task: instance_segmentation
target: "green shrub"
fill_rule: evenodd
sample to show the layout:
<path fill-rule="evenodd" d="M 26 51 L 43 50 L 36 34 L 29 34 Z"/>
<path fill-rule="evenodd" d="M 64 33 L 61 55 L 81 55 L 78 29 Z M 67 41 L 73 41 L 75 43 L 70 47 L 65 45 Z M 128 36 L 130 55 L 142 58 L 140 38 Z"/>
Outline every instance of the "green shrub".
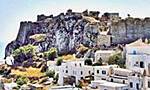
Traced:
<path fill-rule="evenodd" d="M 27 77 L 24 77 L 20 76 L 16 81 L 16 83 L 20 86 L 24 85 L 25 83 L 26 85 L 29 80 Z"/>
<path fill-rule="evenodd" d="M 62 58 L 58 58 L 56 64 L 58 66 L 60 66 L 62 64 L 63 60 Z"/>
<path fill-rule="evenodd" d="M 125 61 L 122 57 L 121 53 L 117 53 L 119 54 L 114 54 L 114 55 L 109 57 L 108 63 L 109 65 L 116 64 L 120 66 L 122 68 L 126 67 L 125 66 Z"/>
<path fill-rule="evenodd" d="M 87 65 L 92 65 L 92 60 L 89 58 L 85 59 L 85 60 L 84 64 Z"/>
<path fill-rule="evenodd" d="M 13 51 L 13 55 L 15 56 L 19 56 L 21 54 L 26 54 L 24 55 L 31 54 L 35 54 L 36 48 L 36 47 L 30 44 L 22 47 L 19 47 L 19 48 Z"/>
<path fill-rule="evenodd" d="M 46 72 L 46 76 L 51 77 L 49 78 L 54 78 L 55 72 L 56 71 L 51 70 L 47 70 Z"/>
<path fill-rule="evenodd" d="M 46 52 L 44 52 L 44 56 L 48 59 L 50 60 L 54 60 L 57 56 L 57 49 L 56 48 L 52 48 Z"/>

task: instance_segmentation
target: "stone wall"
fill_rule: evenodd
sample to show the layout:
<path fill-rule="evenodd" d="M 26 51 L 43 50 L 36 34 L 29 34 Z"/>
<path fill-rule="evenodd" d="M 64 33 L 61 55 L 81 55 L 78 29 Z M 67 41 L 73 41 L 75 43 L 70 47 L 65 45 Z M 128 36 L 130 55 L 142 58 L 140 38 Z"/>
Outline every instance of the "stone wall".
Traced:
<path fill-rule="evenodd" d="M 118 22 L 112 22 L 111 26 L 110 27 L 110 32 L 112 36 L 112 43 L 116 44 L 121 43 L 129 43 L 140 38 L 150 38 L 150 18 L 141 19 L 137 18 L 133 18 L 129 17 L 129 18 L 119 20 Z"/>

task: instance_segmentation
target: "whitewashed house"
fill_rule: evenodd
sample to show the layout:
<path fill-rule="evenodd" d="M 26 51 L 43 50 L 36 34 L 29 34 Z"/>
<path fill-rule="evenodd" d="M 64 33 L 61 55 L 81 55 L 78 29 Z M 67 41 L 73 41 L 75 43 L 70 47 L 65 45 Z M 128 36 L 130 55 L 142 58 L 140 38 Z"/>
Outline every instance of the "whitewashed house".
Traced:
<path fill-rule="evenodd" d="M 120 68 L 112 68 L 111 73 L 111 74 L 108 81 L 122 84 L 129 84 L 128 79 L 129 76 L 132 75 L 133 72 L 131 70 Z"/>
<path fill-rule="evenodd" d="M 72 61 L 68 62 L 70 61 L 63 63 L 62 63 L 61 67 L 59 69 L 59 75 L 58 84 L 61 85 L 72 84 L 70 85 L 74 84 L 78 85 L 79 84 L 79 80 L 81 80 L 85 78 L 87 76 L 89 76 L 93 74 L 93 67 L 91 66 L 84 65 L 84 60 L 75 60 L 77 61 Z"/>
<path fill-rule="evenodd" d="M 144 69 L 148 72 L 148 67 L 150 67 L 150 59 L 149 61 L 150 57 L 150 46 L 149 44 L 145 44 L 144 41 L 143 43 L 141 39 L 138 40 L 130 44 L 127 44 L 125 48 L 127 49 L 125 49 L 126 53 L 126 65 L 127 69 L 133 70 L 135 71 L 139 71 L 136 69 L 141 69 L 145 70 Z"/>
<path fill-rule="evenodd" d="M 144 79 L 141 75 L 140 73 L 134 73 L 128 77 L 128 83 L 130 90 L 147 90 L 149 89 L 144 89 L 143 86 L 145 86 L 143 82 L 144 80 Z"/>
<path fill-rule="evenodd" d="M 104 89 L 109 90 L 126 90 L 127 87 L 128 89 L 129 84 L 128 80 L 128 76 L 132 75 L 132 71 L 131 70 L 119 68 L 119 66 L 117 65 L 109 65 L 105 66 L 96 66 L 92 67 L 94 68 L 94 81 L 91 81 L 91 85 L 90 86 L 94 88 L 98 88 L 100 90 L 106 90 Z M 109 84 L 110 82 L 112 85 L 112 86 L 110 85 L 107 86 L 106 82 L 107 83 Z M 113 83 L 116 85 L 117 86 L 113 86 Z M 126 88 L 124 89 L 119 89 L 121 88 Z"/>
<path fill-rule="evenodd" d="M 142 41 L 141 39 L 138 40 L 132 43 L 126 45 L 125 49 L 126 55 L 126 68 L 130 70 L 134 71 L 134 74 L 128 78 L 130 87 L 131 90 L 150 90 L 150 45 L 143 42 Z"/>
<path fill-rule="evenodd" d="M 109 77 L 111 73 L 111 69 L 115 67 L 117 68 L 119 66 L 115 65 L 109 65 L 107 66 L 96 66 L 92 67 L 94 68 L 94 80 L 108 80 Z"/>

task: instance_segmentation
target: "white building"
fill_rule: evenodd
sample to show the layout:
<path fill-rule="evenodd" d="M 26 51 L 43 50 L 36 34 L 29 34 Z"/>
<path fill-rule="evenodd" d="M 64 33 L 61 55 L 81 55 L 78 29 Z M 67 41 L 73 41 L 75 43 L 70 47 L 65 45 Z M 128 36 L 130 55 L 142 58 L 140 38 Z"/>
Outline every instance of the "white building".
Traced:
<path fill-rule="evenodd" d="M 110 71 L 112 71 L 108 81 L 118 83 L 125 84 L 129 84 L 128 79 L 129 76 L 132 75 L 133 72 L 131 70 L 120 68 L 112 68 L 112 70 Z"/>
<path fill-rule="evenodd" d="M 91 81 L 91 83 L 89 86 L 94 88 L 98 88 L 98 90 L 150 90 L 150 45 L 148 44 L 143 43 L 141 39 L 138 40 L 130 44 L 127 44 L 125 48 L 126 64 L 126 69 L 120 68 L 116 65 L 100 66 L 88 66 L 84 65 L 84 60 L 79 60 L 67 62 L 62 64 L 59 69 L 59 79 L 58 84 L 61 85 L 65 85 L 67 80 L 70 84 L 76 83 L 74 84 L 78 84 L 80 82 L 78 81 L 87 77 L 85 76 L 94 76 L 94 81 Z M 101 59 L 105 58 L 106 59 L 114 53 L 114 51 L 108 52 L 110 51 L 104 51 L 100 50 L 102 51 L 97 51 L 95 54 L 95 62 L 101 58 Z"/>
<path fill-rule="evenodd" d="M 11 65 L 15 64 L 14 63 L 14 59 L 12 55 L 8 56 L 6 58 L 6 64 Z"/>
<path fill-rule="evenodd" d="M 127 84 L 123 84 L 111 82 L 107 82 L 107 81 L 98 85 L 100 86 L 99 87 L 98 86 L 99 90 L 129 90 L 129 88 Z"/>
<path fill-rule="evenodd" d="M 103 63 L 107 63 L 107 61 L 108 61 L 110 56 L 116 53 L 115 52 L 114 50 L 99 50 L 95 52 L 95 62 L 96 62 L 100 59 L 101 59 Z"/>
<path fill-rule="evenodd" d="M 79 80 L 83 79 L 87 76 L 89 76 L 93 74 L 93 68 L 92 66 L 88 66 L 84 65 L 84 61 L 80 60 L 78 61 L 77 59 L 76 61 L 72 61 L 63 63 L 62 64 L 59 70 L 59 75 L 58 84 L 61 85 L 70 84 L 74 84 L 78 85 L 79 84 Z"/>
<path fill-rule="evenodd" d="M 150 57 L 150 46 L 149 44 L 145 44 L 144 41 L 143 43 L 141 39 L 138 40 L 130 44 L 127 44 L 125 48 L 127 49 L 125 49 L 126 53 L 126 65 L 127 69 L 134 70 L 134 71 L 138 71 L 139 68 L 139 70 L 142 69 L 144 70 L 145 69 L 147 74 L 149 74 L 148 66 L 149 68 L 150 66 L 150 59 L 149 61 Z"/>
<path fill-rule="evenodd" d="M 92 67 L 94 68 L 94 80 L 108 80 L 109 77 L 111 73 L 112 68 L 116 67 L 117 68 L 119 66 L 115 65 L 109 65 L 107 66 L 96 66 Z"/>
<path fill-rule="evenodd" d="M 141 39 L 138 40 L 130 44 L 127 44 L 125 48 L 126 56 L 126 68 L 132 70 L 134 72 L 136 72 L 131 76 L 129 76 L 128 80 L 130 84 L 128 85 L 130 85 L 130 89 L 133 90 L 150 90 L 150 45 L 143 42 L 142 41 Z"/>
<path fill-rule="evenodd" d="M 94 81 L 91 82 L 91 87 L 96 88 L 97 86 L 99 90 L 105 90 L 105 89 L 107 90 L 125 90 L 123 89 L 119 89 L 125 87 L 126 90 L 127 86 L 129 86 L 128 77 L 128 76 L 132 75 L 132 71 L 131 70 L 119 68 L 117 65 L 109 65 L 107 66 L 95 66 L 94 69 Z M 108 84 L 104 84 L 107 83 L 110 83 L 108 82 L 113 83 L 116 85 L 118 85 L 118 88 L 117 86 L 115 87 L 112 86 L 112 88 L 109 84 L 109 86 L 104 86 Z M 104 87 L 107 87 L 107 89 L 106 88 L 104 89 Z M 103 84 L 101 84 L 102 82 Z M 113 89 L 110 89 L 111 88 Z"/>

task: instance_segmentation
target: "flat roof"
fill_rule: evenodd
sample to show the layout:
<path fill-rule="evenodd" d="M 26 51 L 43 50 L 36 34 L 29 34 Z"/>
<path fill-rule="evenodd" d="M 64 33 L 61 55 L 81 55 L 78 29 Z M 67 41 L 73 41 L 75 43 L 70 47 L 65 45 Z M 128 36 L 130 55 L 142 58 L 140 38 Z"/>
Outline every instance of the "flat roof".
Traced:
<path fill-rule="evenodd" d="M 125 84 L 122 84 L 113 82 L 109 82 L 107 81 L 101 84 L 99 84 L 100 86 L 113 87 L 125 87 L 129 85 Z"/>
<path fill-rule="evenodd" d="M 119 71 L 128 73 L 132 73 L 132 71 L 128 69 L 120 68 L 114 68 L 115 71 Z"/>
<path fill-rule="evenodd" d="M 116 51 L 113 50 L 100 50 L 96 51 L 96 53 L 112 53 Z"/>
<path fill-rule="evenodd" d="M 117 68 L 119 66 L 117 65 L 113 64 L 115 65 L 110 65 L 98 66 L 92 66 L 95 68 L 111 68 L 109 67 Z"/>

